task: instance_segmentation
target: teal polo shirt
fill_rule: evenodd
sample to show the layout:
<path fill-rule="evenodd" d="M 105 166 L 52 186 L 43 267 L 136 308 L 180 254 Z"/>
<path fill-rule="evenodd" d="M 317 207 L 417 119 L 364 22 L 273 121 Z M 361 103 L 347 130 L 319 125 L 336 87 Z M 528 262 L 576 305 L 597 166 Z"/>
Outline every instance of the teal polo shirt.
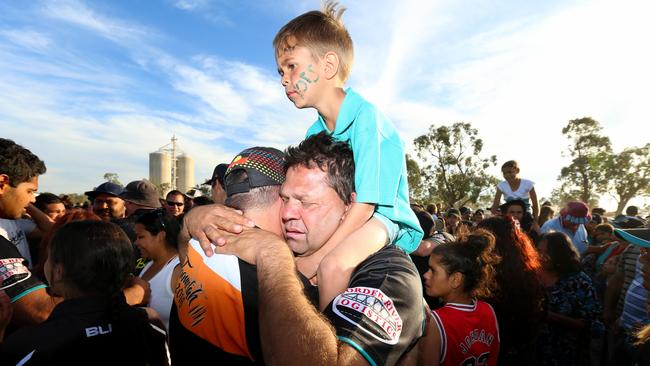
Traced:
<path fill-rule="evenodd" d="M 348 87 L 337 118 L 334 132 L 329 130 L 320 114 L 318 120 L 307 130 L 307 137 L 326 130 L 336 140 L 349 143 L 353 150 L 355 165 L 355 189 L 358 202 L 375 204 L 377 212 L 397 224 L 400 229 L 394 243 L 408 253 L 415 251 L 423 237 L 423 232 L 415 215 L 410 206 L 404 145 L 393 123 L 374 106 Z"/>

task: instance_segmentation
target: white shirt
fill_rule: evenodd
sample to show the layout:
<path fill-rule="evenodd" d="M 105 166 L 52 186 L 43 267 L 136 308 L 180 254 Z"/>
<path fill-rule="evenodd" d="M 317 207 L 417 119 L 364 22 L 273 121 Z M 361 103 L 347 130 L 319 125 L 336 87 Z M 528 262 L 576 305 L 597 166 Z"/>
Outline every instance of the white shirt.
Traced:
<path fill-rule="evenodd" d="M 534 182 L 526 179 L 521 179 L 518 189 L 516 191 L 512 191 L 511 187 L 507 181 L 502 181 L 496 186 L 503 194 L 506 201 L 517 199 L 525 200 L 530 198 L 529 192 L 534 188 Z"/>
<path fill-rule="evenodd" d="M 20 221 L 31 221 L 29 220 L 18 220 L 0 219 L 0 235 L 4 237 L 15 245 L 20 253 L 28 262 L 28 268 L 31 270 L 33 265 L 28 241 L 27 242 L 26 234 L 23 228 L 27 228 L 28 232 L 30 232 L 29 227 L 33 229 L 35 225 L 31 226 L 27 223 L 23 223 Z"/>
<path fill-rule="evenodd" d="M 148 281 L 151 287 L 151 298 L 149 306 L 155 310 L 160 316 L 167 329 L 169 329 L 169 319 L 172 302 L 174 297 L 172 288 L 171 287 L 171 279 L 174 268 L 179 262 L 178 256 L 175 256 L 167 262 L 163 268 Z M 140 277 L 150 268 L 154 261 L 149 261 L 145 266 L 140 273 Z"/>

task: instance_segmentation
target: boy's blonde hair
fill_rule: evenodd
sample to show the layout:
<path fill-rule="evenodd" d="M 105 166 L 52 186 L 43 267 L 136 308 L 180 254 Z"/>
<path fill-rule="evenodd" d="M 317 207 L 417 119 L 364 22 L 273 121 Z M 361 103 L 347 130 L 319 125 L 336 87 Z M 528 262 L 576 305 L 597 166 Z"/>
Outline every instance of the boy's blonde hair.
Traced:
<path fill-rule="evenodd" d="M 353 43 L 351 38 L 341 19 L 346 8 L 338 6 L 338 2 L 326 1 L 321 11 L 310 11 L 293 19 L 279 30 L 273 41 L 276 57 L 294 46 L 298 45 L 309 49 L 314 57 L 322 57 L 328 52 L 333 51 L 338 55 L 339 61 L 338 77 L 344 83 L 349 76 L 354 58 Z"/>

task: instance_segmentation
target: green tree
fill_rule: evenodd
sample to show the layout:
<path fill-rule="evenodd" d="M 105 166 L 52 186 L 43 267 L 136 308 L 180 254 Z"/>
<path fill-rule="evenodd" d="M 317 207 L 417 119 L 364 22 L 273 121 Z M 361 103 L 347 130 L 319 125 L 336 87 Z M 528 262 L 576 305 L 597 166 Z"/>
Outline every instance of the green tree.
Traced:
<path fill-rule="evenodd" d="M 572 193 L 579 192 L 578 199 L 586 203 L 598 198 L 598 192 L 603 192 L 608 185 L 605 169 L 606 165 L 612 154 L 611 143 L 609 137 L 601 135 L 602 128 L 598 122 L 589 117 L 585 117 L 578 119 L 570 120 L 562 132 L 571 142 L 566 153 L 572 160 L 570 165 L 562 168 L 558 179 L 562 182 L 563 191 Z"/>
<path fill-rule="evenodd" d="M 122 185 L 120 181 L 119 180 L 119 175 L 116 173 L 106 172 L 103 177 L 107 182 L 111 182 L 120 185 Z"/>
<path fill-rule="evenodd" d="M 621 153 L 612 155 L 607 162 L 605 171 L 608 179 L 608 191 L 616 199 L 617 203 L 616 214 L 621 214 L 629 201 L 631 199 L 637 196 L 645 196 L 650 195 L 650 142 L 642 147 L 636 147 L 624 149 Z"/>
<path fill-rule="evenodd" d="M 478 131 L 468 123 L 459 122 L 449 126 L 430 126 L 428 134 L 417 137 L 414 141 L 417 155 L 424 164 L 420 168 L 423 179 L 423 187 L 435 198 L 450 206 L 454 207 L 483 202 L 482 196 L 492 195 L 498 179 L 485 171 L 488 167 L 496 165 L 496 155 L 485 159 L 479 156 L 483 148 L 483 142 L 478 136 Z"/>
<path fill-rule="evenodd" d="M 414 160 L 407 154 L 406 157 L 407 173 L 408 177 L 409 193 L 410 199 L 413 201 L 417 201 L 421 203 L 425 203 L 429 201 L 428 195 L 423 184 L 422 174 L 418 163 Z"/>

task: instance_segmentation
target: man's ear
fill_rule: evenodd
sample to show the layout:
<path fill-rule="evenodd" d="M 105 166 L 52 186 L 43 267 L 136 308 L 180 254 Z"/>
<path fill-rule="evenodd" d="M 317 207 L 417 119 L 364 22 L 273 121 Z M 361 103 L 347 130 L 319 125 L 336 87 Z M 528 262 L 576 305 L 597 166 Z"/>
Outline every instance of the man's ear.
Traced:
<path fill-rule="evenodd" d="M 325 54 L 323 58 L 324 66 L 324 74 L 325 78 L 329 80 L 337 76 L 339 71 L 339 57 L 334 51 L 330 51 Z"/>
<path fill-rule="evenodd" d="M 9 176 L 5 174 L 0 174 L 0 195 L 4 193 L 10 185 L 9 183 L 10 181 Z"/>
<path fill-rule="evenodd" d="M 350 196 L 350 203 L 345 206 L 345 210 L 341 218 L 341 220 L 344 220 L 348 212 L 352 205 L 352 204 L 356 202 L 356 192 L 352 192 Z"/>

